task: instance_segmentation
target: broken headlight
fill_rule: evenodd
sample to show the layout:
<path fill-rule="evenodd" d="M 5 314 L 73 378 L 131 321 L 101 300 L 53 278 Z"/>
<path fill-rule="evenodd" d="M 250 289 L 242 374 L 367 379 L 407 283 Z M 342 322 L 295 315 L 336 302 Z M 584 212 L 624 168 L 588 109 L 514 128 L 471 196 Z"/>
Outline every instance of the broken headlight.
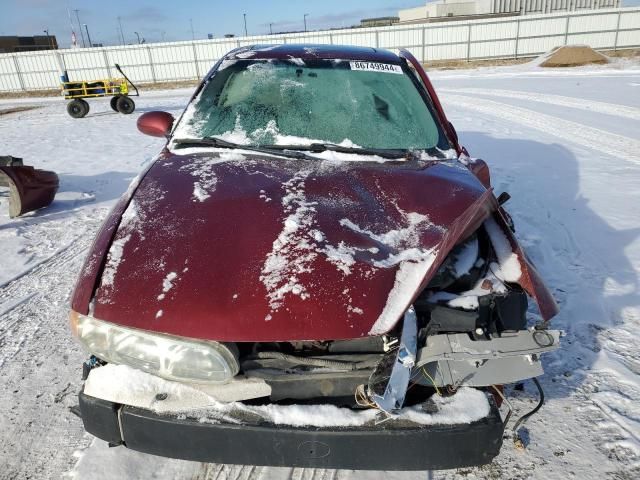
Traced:
<path fill-rule="evenodd" d="M 170 380 L 194 383 L 223 383 L 228 381 L 239 372 L 239 365 L 237 349 L 234 344 L 225 344 L 213 341 L 202 341 L 125 327 L 101 320 L 72 311 L 70 317 L 71 328 L 74 334 L 91 354 L 107 362 L 127 365 Z"/>

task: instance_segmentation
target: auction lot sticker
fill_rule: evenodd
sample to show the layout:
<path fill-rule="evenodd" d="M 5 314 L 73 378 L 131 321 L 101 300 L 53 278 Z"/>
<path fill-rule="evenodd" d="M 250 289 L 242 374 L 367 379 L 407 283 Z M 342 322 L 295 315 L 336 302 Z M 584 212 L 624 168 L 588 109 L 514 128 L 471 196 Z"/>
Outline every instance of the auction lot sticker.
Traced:
<path fill-rule="evenodd" d="M 372 62 L 356 61 L 350 61 L 350 70 L 373 71 L 387 73 L 403 74 L 401 67 L 398 65 L 389 64 Z"/>

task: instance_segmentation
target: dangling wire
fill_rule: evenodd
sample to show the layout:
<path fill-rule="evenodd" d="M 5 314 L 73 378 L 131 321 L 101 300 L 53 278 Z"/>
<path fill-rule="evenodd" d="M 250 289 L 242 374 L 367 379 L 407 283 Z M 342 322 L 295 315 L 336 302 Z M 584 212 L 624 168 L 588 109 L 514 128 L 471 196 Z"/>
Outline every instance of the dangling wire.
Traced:
<path fill-rule="evenodd" d="M 535 384 L 539 392 L 540 396 L 539 402 L 535 408 L 528 413 L 520 417 L 516 422 L 513 427 L 512 431 L 514 436 L 514 440 L 518 442 L 517 430 L 520 426 L 524 425 L 529 418 L 533 415 L 538 412 L 544 403 L 545 398 L 543 390 L 537 378 L 532 378 L 532 380 Z"/>
<path fill-rule="evenodd" d="M 421 367 L 421 371 L 426 378 L 430 380 L 432 384 L 435 389 L 438 396 L 441 396 L 441 393 L 435 381 L 425 369 L 424 367 Z"/>

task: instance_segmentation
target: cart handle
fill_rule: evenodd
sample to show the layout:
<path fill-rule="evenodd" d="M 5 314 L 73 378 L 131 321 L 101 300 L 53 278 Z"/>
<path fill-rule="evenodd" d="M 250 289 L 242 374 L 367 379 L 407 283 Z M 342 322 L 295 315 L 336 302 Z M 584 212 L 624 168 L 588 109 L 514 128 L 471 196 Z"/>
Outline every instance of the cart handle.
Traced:
<path fill-rule="evenodd" d="M 119 73 L 122 74 L 126 81 L 135 89 L 136 93 L 135 97 L 136 96 L 139 96 L 139 92 L 137 87 L 127 76 L 123 71 L 120 66 L 119 64 L 115 63 L 115 66 Z"/>

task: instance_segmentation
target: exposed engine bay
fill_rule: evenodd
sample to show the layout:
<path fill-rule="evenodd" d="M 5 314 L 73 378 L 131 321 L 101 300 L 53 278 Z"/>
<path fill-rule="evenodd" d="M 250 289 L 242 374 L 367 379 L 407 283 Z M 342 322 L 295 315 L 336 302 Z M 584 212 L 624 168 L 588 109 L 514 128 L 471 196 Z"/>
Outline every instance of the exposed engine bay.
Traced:
<path fill-rule="evenodd" d="M 490 233 L 491 223 L 483 226 L 454 249 L 396 328 L 386 335 L 350 340 L 278 343 L 238 343 L 240 372 L 250 378 L 260 378 L 272 387 L 270 401 L 319 401 L 354 407 L 377 407 L 391 414 L 403 406 L 421 402 L 433 394 L 452 394 L 461 386 L 489 387 L 522 381 L 543 374 L 539 355 L 559 347 L 559 332 L 546 330 L 545 325 L 527 326 L 527 295 L 520 286 L 504 279 L 509 277 L 499 259 Z"/>

